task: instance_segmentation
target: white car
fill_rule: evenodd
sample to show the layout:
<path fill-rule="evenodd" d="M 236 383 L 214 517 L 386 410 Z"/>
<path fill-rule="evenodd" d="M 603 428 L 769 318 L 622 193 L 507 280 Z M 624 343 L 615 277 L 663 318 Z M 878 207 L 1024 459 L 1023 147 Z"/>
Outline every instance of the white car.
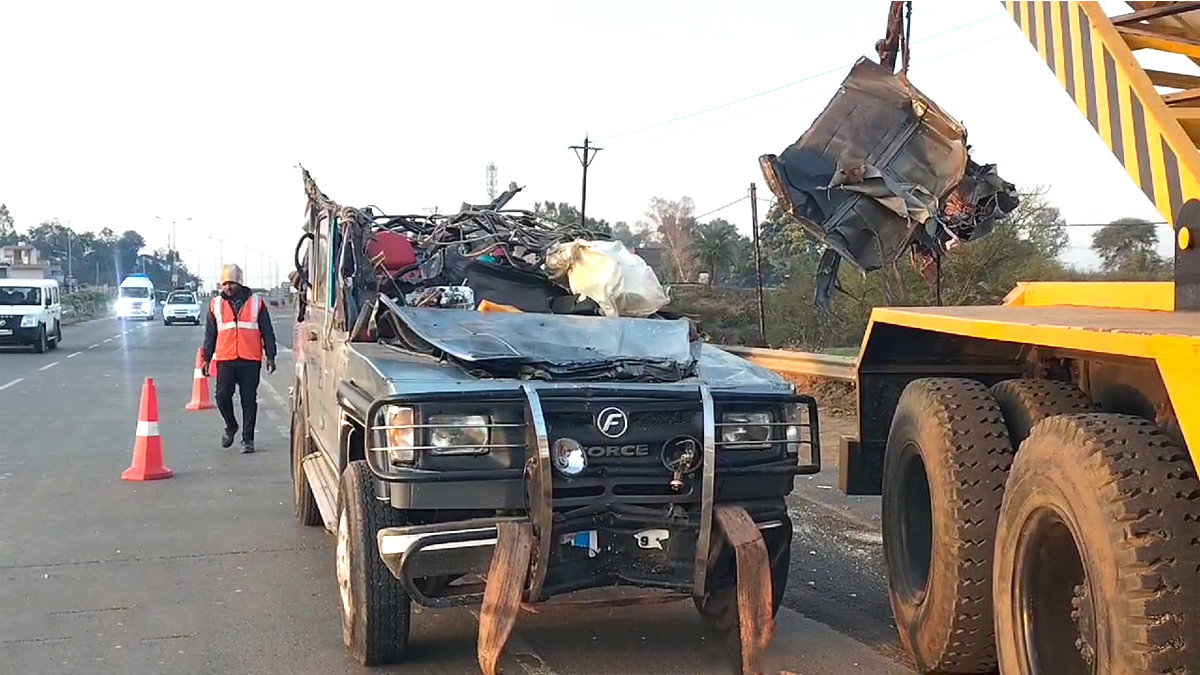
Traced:
<path fill-rule="evenodd" d="M 62 339 L 62 309 L 59 284 L 54 280 L 39 279 L 35 280 L 0 279 L 0 346 L 21 345 L 32 346 L 36 352 L 43 353 L 49 349 L 57 349 Z"/>
<path fill-rule="evenodd" d="M 122 320 L 138 318 L 148 321 L 154 321 L 156 308 L 155 289 L 150 279 L 144 274 L 130 274 L 120 285 L 118 291 L 118 298 L 115 305 L 115 312 L 118 318 Z"/>
<path fill-rule="evenodd" d="M 164 325 L 170 325 L 177 322 L 190 323 L 198 326 L 201 322 L 201 306 L 195 294 L 189 291 L 177 291 L 171 293 L 167 298 L 162 308 Z"/>

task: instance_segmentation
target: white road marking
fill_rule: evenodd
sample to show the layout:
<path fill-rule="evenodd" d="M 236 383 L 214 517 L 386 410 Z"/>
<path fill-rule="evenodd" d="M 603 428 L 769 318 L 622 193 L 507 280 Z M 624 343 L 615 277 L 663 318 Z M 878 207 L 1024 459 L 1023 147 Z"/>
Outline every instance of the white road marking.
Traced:
<path fill-rule="evenodd" d="M 124 333 L 120 333 L 112 337 L 111 339 L 118 339 L 124 335 Z"/>
<path fill-rule="evenodd" d="M 71 354 L 66 358 L 73 358 L 83 353 L 81 352 L 83 351 L 78 351 L 76 352 Z"/>
<path fill-rule="evenodd" d="M 3 390 L 13 386 L 23 381 L 25 378 L 17 378 L 9 382 L 0 386 L 0 390 Z"/>
<path fill-rule="evenodd" d="M 288 405 L 284 399 L 268 380 L 262 378 L 261 382 L 265 390 L 279 407 L 283 409 L 288 409 Z"/>
<path fill-rule="evenodd" d="M 88 347 L 88 349 L 92 349 L 96 348 L 101 345 L 98 342 L 97 344 L 93 344 Z"/>
<path fill-rule="evenodd" d="M 106 343 L 111 342 L 113 338 L 108 338 L 104 340 L 103 339 L 102 343 Z"/>
<path fill-rule="evenodd" d="M 60 362 L 56 361 L 39 368 L 39 371 L 44 371 L 49 369 L 55 366 L 59 365 Z"/>

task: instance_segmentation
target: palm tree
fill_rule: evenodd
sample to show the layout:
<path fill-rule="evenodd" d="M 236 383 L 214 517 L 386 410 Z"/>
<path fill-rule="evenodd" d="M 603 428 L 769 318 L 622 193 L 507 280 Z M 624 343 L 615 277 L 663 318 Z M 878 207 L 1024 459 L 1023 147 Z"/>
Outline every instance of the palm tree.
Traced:
<path fill-rule="evenodd" d="M 739 234 L 732 224 L 722 219 L 715 219 L 697 226 L 691 246 L 693 254 L 700 265 L 710 273 L 710 285 L 717 281 L 719 272 L 728 264 L 734 260 L 738 250 Z"/>

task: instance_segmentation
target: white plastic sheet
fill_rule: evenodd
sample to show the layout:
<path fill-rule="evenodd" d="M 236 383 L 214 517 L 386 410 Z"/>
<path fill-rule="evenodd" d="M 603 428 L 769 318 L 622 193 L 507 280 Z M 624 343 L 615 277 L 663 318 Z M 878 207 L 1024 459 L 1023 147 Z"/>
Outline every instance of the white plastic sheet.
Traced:
<path fill-rule="evenodd" d="M 571 242 L 556 245 L 547 252 L 545 264 L 551 277 L 560 279 L 565 276 L 570 291 L 596 302 L 604 316 L 647 317 L 668 304 L 669 299 L 653 270 L 641 257 L 630 251 L 619 241 L 597 241 L 578 239 Z"/>

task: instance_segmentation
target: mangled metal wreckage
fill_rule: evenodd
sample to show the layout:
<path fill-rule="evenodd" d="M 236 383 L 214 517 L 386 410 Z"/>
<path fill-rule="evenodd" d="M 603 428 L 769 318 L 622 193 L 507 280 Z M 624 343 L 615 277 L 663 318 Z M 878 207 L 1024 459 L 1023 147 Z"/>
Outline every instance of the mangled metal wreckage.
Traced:
<path fill-rule="evenodd" d="M 998 220 L 1012 212 L 1020 203 L 1015 186 L 1000 178 L 994 165 L 979 165 L 970 158 L 965 128 L 909 82 L 906 62 L 903 71 L 893 74 L 894 54 L 888 59 L 881 46 L 881 64 L 862 57 L 854 66 L 831 101 L 807 131 L 779 155 L 765 154 L 758 159 L 766 182 L 785 212 L 799 223 L 809 235 L 827 247 L 818 265 L 817 305 L 828 310 L 842 258 L 864 273 L 894 264 L 907 251 L 925 276 L 939 274 L 941 257 L 961 244 L 989 234 Z"/>
<path fill-rule="evenodd" d="M 787 579 L 792 527 L 784 501 L 797 474 L 816 473 L 820 465 L 816 403 L 779 377 L 702 341 L 693 322 L 666 309 L 667 297 L 648 266 L 605 233 L 542 221 L 529 212 L 504 209 L 516 189 L 483 207 L 467 206 L 455 216 L 390 216 L 338 205 L 320 192 L 305 170 L 309 209 L 292 282 L 299 292 L 293 419 L 294 498 L 299 519 L 335 532 L 345 643 L 363 664 L 400 661 L 407 645 L 411 602 L 428 608 L 480 603 L 479 663 L 491 675 L 519 611 L 576 591 L 621 586 L 640 589 L 631 596 L 562 600 L 550 603 L 629 604 L 691 599 L 702 614 L 740 644 L 740 671 L 753 674 L 770 639 Z"/>

